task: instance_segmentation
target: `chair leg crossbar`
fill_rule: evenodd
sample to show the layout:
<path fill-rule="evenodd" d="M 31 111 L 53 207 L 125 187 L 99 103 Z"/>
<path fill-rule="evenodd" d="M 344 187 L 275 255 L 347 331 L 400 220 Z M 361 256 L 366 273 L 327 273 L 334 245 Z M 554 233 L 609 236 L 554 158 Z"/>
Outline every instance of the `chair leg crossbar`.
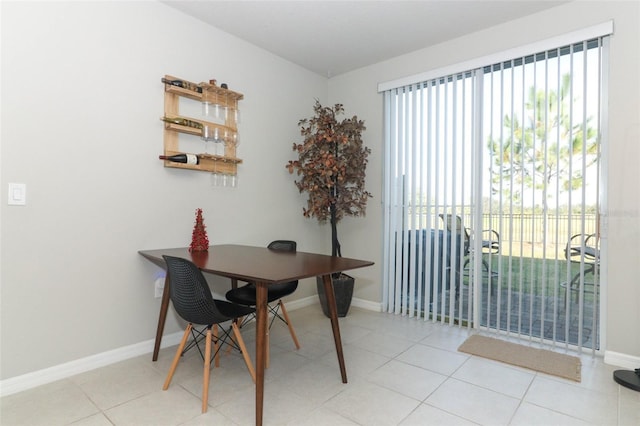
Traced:
<path fill-rule="evenodd" d="M 266 305 L 272 315 L 269 324 L 268 328 L 272 328 L 271 327 L 276 318 L 278 318 L 282 321 L 288 325 L 288 321 L 281 316 L 278 311 L 279 304 L 274 307 L 270 305 Z M 251 314 L 244 317 L 242 323 L 241 321 L 240 328 L 241 328 L 251 321 L 255 319 L 256 315 L 255 312 Z"/>
<path fill-rule="evenodd" d="M 269 311 L 272 315 L 267 328 L 267 341 L 266 348 L 267 346 L 266 357 L 266 368 L 268 368 L 270 364 L 269 335 L 269 331 L 275 320 L 277 318 L 284 322 L 287 325 L 297 350 L 301 347 L 296 334 L 285 307 L 281 300 L 274 306 L 267 304 Z M 239 327 L 241 328 L 255 318 L 255 313 L 245 316 L 241 322 Z M 229 347 L 227 351 L 231 351 Z M 282 315 L 278 312 L 281 311 Z"/>
<path fill-rule="evenodd" d="M 267 305 L 269 311 L 272 315 L 268 326 L 268 330 L 271 328 L 276 318 L 277 318 L 284 322 L 288 327 L 293 340 L 296 347 L 296 349 L 300 349 L 300 345 L 296 335 L 295 331 L 289 318 L 286 310 L 282 301 L 279 301 L 275 306 Z M 251 321 L 255 319 L 255 313 L 244 317 L 239 326 L 241 328 Z M 283 313 L 280 316 L 280 310 Z"/>
<path fill-rule="evenodd" d="M 186 351 L 187 341 L 190 335 L 194 338 L 189 344 L 189 349 L 195 345 L 204 361 L 203 380 L 202 409 L 203 413 L 207 411 L 208 403 L 208 396 L 211 361 L 215 359 L 215 366 L 219 367 L 219 352 L 222 344 L 226 344 L 239 350 L 241 353 L 254 383 L 256 380 L 256 374 L 252 363 L 249 357 L 248 352 L 236 323 L 232 322 L 231 329 L 233 332 L 233 337 L 228 331 L 221 327 L 224 336 L 221 340 L 218 336 L 218 328 L 216 324 L 201 330 L 195 329 L 192 324 L 188 324 L 181 341 L 177 349 L 168 374 L 162 389 L 167 390 L 177 367 L 179 360 Z M 205 352 L 203 355 L 199 343 L 204 339 L 205 341 Z M 214 348 L 214 355 L 211 354 L 211 346 L 213 342 Z"/>
<path fill-rule="evenodd" d="M 284 318 L 280 315 L 279 311 L 280 303 L 279 303 L 274 307 L 268 304 L 268 308 L 272 316 L 269 326 L 270 329 L 272 325 L 276 318 L 280 319 L 282 321 L 289 326 L 289 322 Z"/>
<path fill-rule="evenodd" d="M 221 326 L 220 329 L 223 333 L 223 337 L 218 337 L 217 325 L 213 325 L 212 342 L 214 346 L 214 352 L 212 355 L 211 360 L 216 359 L 216 367 L 218 367 L 218 355 L 224 345 L 228 345 L 227 353 L 230 353 L 231 349 L 236 349 L 242 354 L 243 350 L 235 339 L 232 334 L 233 330 L 231 327 L 227 330 Z M 207 326 L 199 330 L 194 327 L 190 333 L 192 338 L 180 354 L 183 355 L 194 347 L 196 347 L 202 359 L 205 360 L 205 355 L 202 350 L 200 343 L 206 338 Z"/>

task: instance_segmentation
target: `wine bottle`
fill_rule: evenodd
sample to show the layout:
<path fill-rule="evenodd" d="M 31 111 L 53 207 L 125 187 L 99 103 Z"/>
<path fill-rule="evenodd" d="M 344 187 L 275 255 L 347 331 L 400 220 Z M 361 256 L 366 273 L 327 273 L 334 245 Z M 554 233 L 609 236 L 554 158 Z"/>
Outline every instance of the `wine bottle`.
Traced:
<path fill-rule="evenodd" d="M 182 80 L 177 79 L 175 80 L 171 80 L 164 78 L 160 79 L 163 83 L 190 90 L 200 93 L 202 93 L 202 87 L 194 83 Z"/>
<path fill-rule="evenodd" d="M 164 78 L 162 78 L 161 81 L 166 84 L 173 85 L 179 87 L 183 87 L 183 82 L 180 80 L 171 80 Z"/>
<path fill-rule="evenodd" d="M 160 154 L 159 159 L 163 160 L 167 160 L 173 162 L 187 164 L 195 165 L 199 164 L 200 159 L 198 155 L 194 154 L 190 154 L 180 153 L 182 154 L 177 154 L 169 156 L 161 155 Z"/>
<path fill-rule="evenodd" d="M 179 117 L 167 117 L 165 116 L 160 119 L 166 122 L 195 128 L 200 129 L 204 126 L 200 122 Z"/>

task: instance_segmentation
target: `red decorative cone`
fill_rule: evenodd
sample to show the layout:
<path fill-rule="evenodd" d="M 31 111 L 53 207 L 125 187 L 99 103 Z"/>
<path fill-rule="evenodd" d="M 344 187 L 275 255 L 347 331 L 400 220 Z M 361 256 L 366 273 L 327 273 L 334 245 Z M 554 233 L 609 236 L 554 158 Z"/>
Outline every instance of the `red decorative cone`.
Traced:
<path fill-rule="evenodd" d="M 196 220 L 194 228 L 192 235 L 192 241 L 190 247 L 190 252 L 197 252 L 208 251 L 209 242 L 202 215 L 202 209 L 198 208 L 196 211 Z"/>

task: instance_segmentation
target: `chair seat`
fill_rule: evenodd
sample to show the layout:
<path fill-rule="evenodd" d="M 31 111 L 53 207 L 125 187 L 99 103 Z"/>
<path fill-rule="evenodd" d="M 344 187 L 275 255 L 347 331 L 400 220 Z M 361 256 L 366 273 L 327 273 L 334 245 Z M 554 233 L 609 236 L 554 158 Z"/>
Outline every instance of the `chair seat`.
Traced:
<path fill-rule="evenodd" d="M 216 305 L 220 312 L 225 315 L 231 318 L 243 317 L 244 316 L 249 315 L 255 312 L 254 308 L 247 306 L 243 306 L 225 301 L 215 300 Z M 246 305 L 245 303 L 241 305 Z"/>
<path fill-rule="evenodd" d="M 268 325 L 270 330 L 273 321 L 277 318 L 284 322 L 288 327 L 296 348 L 299 349 L 300 345 L 284 305 L 282 298 L 291 294 L 297 289 L 298 284 L 298 280 L 294 281 L 267 285 L 267 307 L 269 312 L 273 315 L 271 320 Z M 254 307 L 257 303 L 256 290 L 256 284 L 250 282 L 243 286 L 230 290 L 225 294 L 226 299 L 236 304 Z M 289 240 L 276 240 L 269 243 L 268 249 L 281 252 L 295 254 L 297 245 L 295 241 Z M 269 334 L 267 332 L 267 336 L 266 366 L 269 367 L 269 349 L 268 338 Z M 253 315 L 245 317 L 240 326 L 241 328 L 247 321 L 251 320 L 256 316 Z M 277 301 L 274 307 L 270 304 Z"/>
<path fill-rule="evenodd" d="M 482 245 L 483 249 L 489 249 L 493 251 L 499 251 L 500 247 L 500 245 L 499 241 L 491 240 L 482 240 Z"/>
<path fill-rule="evenodd" d="M 595 259 L 599 259 L 599 250 L 594 247 L 585 246 L 583 247 L 571 247 L 571 250 L 575 252 L 578 255 L 583 255 L 587 259 L 586 263 L 590 263 L 589 260 L 593 261 Z M 576 263 L 580 263 L 580 260 L 571 260 Z"/>
<path fill-rule="evenodd" d="M 228 291 L 225 296 L 229 300 L 237 304 L 251 306 L 255 306 L 256 302 L 256 289 L 255 284 L 249 283 L 250 284 L 234 289 Z M 293 293 L 297 288 L 298 284 L 297 280 L 292 282 L 274 284 L 269 284 L 268 289 L 267 302 L 270 303 L 280 299 Z"/>

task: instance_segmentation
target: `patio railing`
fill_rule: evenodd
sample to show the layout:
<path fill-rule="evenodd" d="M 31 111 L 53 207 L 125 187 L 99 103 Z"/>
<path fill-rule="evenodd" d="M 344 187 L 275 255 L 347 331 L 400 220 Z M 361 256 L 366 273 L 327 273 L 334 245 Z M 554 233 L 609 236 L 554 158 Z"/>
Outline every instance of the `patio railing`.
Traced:
<path fill-rule="evenodd" d="M 505 213 L 499 214 L 482 214 L 482 225 L 475 228 L 484 229 L 492 229 L 499 232 L 501 241 L 510 241 L 514 243 L 540 244 L 564 246 L 572 235 L 580 233 L 590 234 L 598 232 L 597 215 L 593 213 L 577 214 L 552 214 L 546 215 L 546 225 L 544 215 L 532 213 Z M 443 229 L 444 225 L 439 217 L 441 213 L 454 214 L 462 217 L 464 226 L 470 229 L 473 222 L 472 214 L 468 208 L 459 207 L 455 208 L 451 207 L 421 206 L 416 209 L 407 208 L 407 220 L 410 225 L 409 229 L 431 229 L 436 228 Z M 431 214 L 426 214 L 428 208 Z"/>

